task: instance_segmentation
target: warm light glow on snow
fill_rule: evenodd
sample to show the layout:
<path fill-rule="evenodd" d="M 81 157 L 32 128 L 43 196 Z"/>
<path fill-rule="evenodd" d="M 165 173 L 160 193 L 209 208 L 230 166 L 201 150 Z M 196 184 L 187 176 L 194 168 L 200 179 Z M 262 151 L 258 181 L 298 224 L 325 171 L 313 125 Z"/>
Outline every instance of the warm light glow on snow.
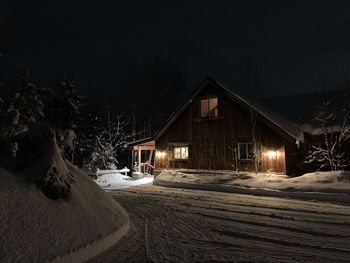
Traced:
<path fill-rule="evenodd" d="M 165 157 L 166 153 L 162 151 L 157 151 L 156 154 L 157 157 L 162 159 L 163 158 Z"/>
<path fill-rule="evenodd" d="M 268 151 L 268 156 L 271 158 L 276 158 L 277 156 L 277 151 L 275 150 L 272 150 Z"/>

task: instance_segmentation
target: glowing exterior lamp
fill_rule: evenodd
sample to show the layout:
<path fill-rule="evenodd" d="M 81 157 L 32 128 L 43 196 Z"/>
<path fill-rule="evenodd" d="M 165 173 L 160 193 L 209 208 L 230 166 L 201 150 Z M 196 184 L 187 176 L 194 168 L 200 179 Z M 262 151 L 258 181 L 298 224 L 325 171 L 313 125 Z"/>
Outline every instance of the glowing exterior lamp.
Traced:
<path fill-rule="evenodd" d="M 268 156 L 271 158 L 277 158 L 277 151 L 275 150 L 271 150 L 269 151 L 268 152 Z"/>
<path fill-rule="evenodd" d="M 162 159 L 165 157 L 166 153 L 162 151 L 157 151 L 156 153 L 156 157 Z"/>

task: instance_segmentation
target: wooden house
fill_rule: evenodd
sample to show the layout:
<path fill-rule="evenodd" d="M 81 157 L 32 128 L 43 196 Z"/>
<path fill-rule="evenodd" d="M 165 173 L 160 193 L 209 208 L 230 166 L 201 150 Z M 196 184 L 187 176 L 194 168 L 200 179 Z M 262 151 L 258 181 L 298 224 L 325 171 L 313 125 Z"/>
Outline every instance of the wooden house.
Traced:
<path fill-rule="evenodd" d="M 303 140 L 303 133 L 295 124 L 267 111 L 229 90 L 216 81 L 206 77 L 183 104 L 173 113 L 164 127 L 154 137 L 156 153 L 155 158 L 155 166 L 157 170 L 166 169 L 205 169 L 226 170 L 268 172 L 291 174 L 297 170 L 297 162 L 300 144 Z"/>

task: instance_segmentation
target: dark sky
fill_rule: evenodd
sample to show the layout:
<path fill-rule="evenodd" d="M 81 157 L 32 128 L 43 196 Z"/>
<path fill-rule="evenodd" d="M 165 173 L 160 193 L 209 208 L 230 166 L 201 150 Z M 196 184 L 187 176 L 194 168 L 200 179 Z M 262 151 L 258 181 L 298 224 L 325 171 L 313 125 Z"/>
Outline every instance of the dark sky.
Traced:
<path fill-rule="evenodd" d="M 181 1 L 161 1 L 71 0 L 67 1 L 47 0 L 0 0 L 0 14 L 7 14 L 0 28 L 0 75 L 4 82 L 15 78 L 22 67 L 30 66 L 34 76 L 41 84 L 52 85 L 66 71 L 70 73 L 83 91 L 91 95 L 97 92 L 102 87 L 114 93 L 121 89 L 124 75 L 128 67 L 156 55 L 171 61 L 184 73 L 192 86 L 208 75 L 229 84 L 234 90 L 243 91 L 247 88 L 248 68 L 255 72 L 260 96 L 272 96 L 316 91 L 325 80 L 338 75 L 339 69 L 348 65 L 350 50 L 350 0 L 321 0 L 285 1 L 277 0 Z"/>

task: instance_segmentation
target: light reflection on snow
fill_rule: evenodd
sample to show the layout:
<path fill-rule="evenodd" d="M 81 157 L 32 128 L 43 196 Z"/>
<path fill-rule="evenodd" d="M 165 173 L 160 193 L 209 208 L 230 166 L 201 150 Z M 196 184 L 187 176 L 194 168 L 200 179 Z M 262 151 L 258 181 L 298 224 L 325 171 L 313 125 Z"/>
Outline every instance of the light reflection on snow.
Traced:
<path fill-rule="evenodd" d="M 128 176 L 120 174 L 121 173 L 108 173 L 110 174 L 105 174 L 101 175 L 95 180 L 94 180 L 99 186 L 105 190 L 117 190 L 126 188 L 134 186 L 152 183 L 154 179 L 154 175 L 144 175 L 144 177 L 140 179 L 136 179 L 136 180 Z"/>

